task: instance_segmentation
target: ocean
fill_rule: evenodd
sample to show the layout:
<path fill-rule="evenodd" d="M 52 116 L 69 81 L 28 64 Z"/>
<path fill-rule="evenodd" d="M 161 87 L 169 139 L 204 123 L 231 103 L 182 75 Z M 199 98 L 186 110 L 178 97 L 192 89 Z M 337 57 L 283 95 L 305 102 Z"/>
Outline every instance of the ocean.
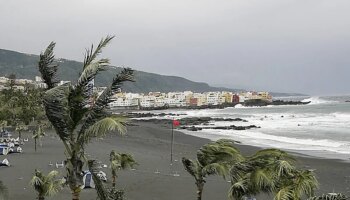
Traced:
<path fill-rule="evenodd" d="M 268 148 L 278 148 L 307 155 L 346 160 L 350 160 L 350 104 L 345 100 L 350 100 L 350 96 L 334 96 L 330 97 L 312 97 L 308 98 L 302 97 L 295 97 L 281 98 L 284 100 L 295 100 L 312 101 L 307 105 L 270 106 L 264 107 L 245 107 L 238 105 L 234 108 L 195 110 L 181 110 L 153 111 L 156 113 L 164 113 L 187 114 L 176 118 L 187 117 L 199 117 L 240 118 L 248 120 L 248 122 L 213 122 L 213 124 L 218 126 L 239 125 L 254 125 L 262 127 L 258 129 L 240 130 L 209 130 L 207 129 L 199 131 L 183 131 L 184 133 L 199 137 L 215 140 L 223 138 L 237 140 L 243 144 Z M 168 118 L 173 116 L 164 116 Z"/>

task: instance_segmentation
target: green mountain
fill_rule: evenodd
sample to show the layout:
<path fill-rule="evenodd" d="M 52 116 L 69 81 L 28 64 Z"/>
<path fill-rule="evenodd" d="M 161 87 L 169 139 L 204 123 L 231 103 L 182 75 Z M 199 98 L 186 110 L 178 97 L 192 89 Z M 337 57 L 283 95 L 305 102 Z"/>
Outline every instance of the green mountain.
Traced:
<path fill-rule="evenodd" d="M 153 73 L 149 73 L 141 71 L 135 71 L 135 83 L 128 83 L 123 87 L 125 91 L 132 92 L 145 92 L 157 91 L 161 92 L 180 91 L 184 91 L 189 90 L 197 92 L 214 91 L 243 91 L 238 89 L 232 89 L 220 87 L 210 87 L 207 83 L 195 82 L 189 80 L 181 77 L 161 75 Z M 17 78 L 34 79 L 34 77 L 39 75 L 37 64 L 40 56 L 36 55 L 26 54 L 8 50 L 0 49 L 0 76 L 6 76 L 13 73 Z M 73 81 L 77 79 L 82 68 L 82 63 L 75 61 L 63 59 L 56 60 L 59 64 L 58 77 L 62 80 L 66 80 Z M 102 72 L 95 81 L 97 86 L 106 86 L 113 78 L 113 76 L 122 69 L 118 67 L 110 67 L 109 71 Z M 283 96 L 288 95 L 289 94 L 283 94 Z"/>
<path fill-rule="evenodd" d="M 124 87 L 124 91 L 135 92 L 143 92 L 158 91 L 162 92 L 177 91 L 182 91 L 189 90 L 199 92 L 209 91 L 228 90 L 233 91 L 235 90 L 224 88 L 212 87 L 205 83 L 195 82 L 189 80 L 181 77 L 160 75 L 159 74 L 136 71 L 135 74 L 135 83 L 127 83 Z M 0 76 L 6 76 L 13 73 L 19 78 L 34 79 L 34 77 L 39 75 L 37 64 L 39 59 L 39 55 L 31 55 L 8 50 L 0 49 Z M 59 64 L 58 77 L 62 80 L 67 80 L 72 81 L 77 79 L 82 68 L 82 63 L 80 62 L 63 59 L 56 60 Z M 110 67 L 110 69 L 100 74 L 95 81 L 96 85 L 101 86 L 107 85 L 116 73 L 122 69 L 118 67 Z"/>

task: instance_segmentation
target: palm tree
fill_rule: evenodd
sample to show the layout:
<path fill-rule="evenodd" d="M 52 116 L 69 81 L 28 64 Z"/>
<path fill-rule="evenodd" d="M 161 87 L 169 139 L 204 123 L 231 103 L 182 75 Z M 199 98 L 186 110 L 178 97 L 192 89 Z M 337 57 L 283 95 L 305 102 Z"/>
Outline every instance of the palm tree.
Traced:
<path fill-rule="evenodd" d="M 45 132 L 44 132 L 41 124 L 38 124 L 37 127 L 37 129 L 33 131 L 33 136 L 32 138 L 34 139 L 35 149 L 35 153 L 37 150 L 37 142 L 39 139 L 40 145 L 41 146 L 42 146 L 41 141 L 41 139 L 44 135 L 45 137 Z"/>
<path fill-rule="evenodd" d="M 295 160 L 292 156 L 285 152 L 277 149 L 267 149 L 259 151 L 252 156 L 245 157 L 245 160 L 232 166 L 230 173 L 231 175 L 231 187 L 229 192 L 229 196 L 231 199 L 240 200 L 246 197 L 253 196 L 262 192 L 275 194 L 274 200 L 299 200 L 304 195 L 309 196 L 313 194 L 313 190 L 317 187 L 317 180 L 311 171 L 301 171 L 296 169 L 294 165 Z"/>
<path fill-rule="evenodd" d="M 103 184 L 103 183 L 100 178 L 99 179 L 97 175 L 98 171 L 99 171 L 97 162 L 94 160 L 89 160 L 88 162 L 88 166 L 89 170 L 91 173 L 95 184 L 95 188 L 97 192 L 98 199 L 101 200 L 123 200 L 125 195 L 124 194 L 124 190 L 118 190 L 114 187 L 111 187 L 111 188 Z"/>
<path fill-rule="evenodd" d="M 107 36 L 104 40 L 103 38 L 96 49 L 87 50 L 83 64 L 82 71 L 76 83 L 67 83 L 61 86 L 57 86 L 58 81 L 56 77 L 58 66 L 54 62 L 53 50 L 56 43 L 52 42 L 40 56 L 39 67 L 43 80 L 47 84 L 48 89 L 43 95 L 43 102 L 47 117 L 64 145 L 66 157 L 65 163 L 67 174 L 67 182 L 71 190 L 73 200 L 78 199 L 83 183 L 82 167 L 86 163 L 85 152 L 86 145 L 95 137 L 102 137 L 108 132 L 116 130 L 121 133 L 125 133 L 126 129 L 125 118 L 118 116 L 111 116 L 106 110 L 108 104 L 112 101 L 111 96 L 120 91 L 122 83 L 126 81 L 132 81 L 133 75 L 133 70 L 126 68 L 116 75 L 112 82 L 94 102 L 91 101 L 93 93 L 93 81 L 98 73 L 107 69 L 109 63 L 109 59 L 96 59 L 103 49 L 114 37 Z"/>
<path fill-rule="evenodd" d="M 346 200 L 350 198 L 348 197 L 343 194 L 339 193 L 327 193 L 329 194 L 324 194 L 320 196 L 317 196 L 309 198 L 308 200 Z"/>
<path fill-rule="evenodd" d="M 19 138 L 20 139 L 21 139 L 21 135 L 22 131 L 24 131 L 28 130 L 28 127 L 25 125 L 18 123 L 17 122 L 15 129 L 17 132 L 18 130 Z"/>
<path fill-rule="evenodd" d="M 117 173 L 118 170 L 123 170 L 128 169 L 133 167 L 138 164 L 137 163 L 133 157 L 132 155 L 123 153 L 116 153 L 113 149 L 110 154 L 110 158 L 111 166 L 112 177 L 113 181 L 112 182 L 113 187 L 115 187 L 116 183 Z"/>
<path fill-rule="evenodd" d="M 9 199 L 8 189 L 7 188 L 2 182 L 1 180 L 0 182 L 0 200 L 5 200 Z"/>
<path fill-rule="evenodd" d="M 293 171 L 289 174 L 280 178 L 279 184 L 276 191 L 275 200 L 300 200 L 305 196 L 309 198 L 310 197 L 314 196 L 314 191 L 318 186 L 318 182 L 312 170 L 291 170 Z"/>
<path fill-rule="evenodd" d="M 31 180 L 30 183 L 38 193 L 38 199 L 40 200 L 44 200 L 46 196 L 52 196 L 62 189 L 63 183 L 63 179 L 57 179 L 58 173 L 57 171 L 52 171 L 45 176 L 45 175 L 36 169 L 35 174 Z"/>
<path fill-rule="evenodd" d="M 220 141 L 210 143 L 203 146 L 197 151 L 197 160 L 191 160 L 184 157 L 182 158 L 182 162 L 186 171 L 195 178 L 195 183 L 197 187 L 197 200 L 201 200 L 205 182 L 207 176 L 216 174 L 225 177 L 229 173 L 229 169 L 231 165 L 237 162 L 240 162 L 243 158 L 238 149 L 232 145 L 236 142 L 235 141 L 229 140 L 218 140 Z"/>

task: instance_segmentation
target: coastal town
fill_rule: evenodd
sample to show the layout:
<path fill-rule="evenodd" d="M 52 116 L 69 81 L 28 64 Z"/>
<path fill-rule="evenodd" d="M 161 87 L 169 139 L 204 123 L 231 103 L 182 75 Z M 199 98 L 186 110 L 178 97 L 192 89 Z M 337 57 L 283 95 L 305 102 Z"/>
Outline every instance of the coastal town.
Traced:
<path fill-rule="evenodd" d="M 178 92 L 166 92 L 132 93 L 120 91 L 120 92 L 114 95 L 113 101 L 108 105 L 112 109 L 146 109 L 169 108 L 203 107 L 210 106 L 230 105 L 242 103 L 251 100 L 261 100 L 267 102 L 272 102 L 272 96 L 267 92 L 258 92 L 252 91 L 242 92 L 220 91 L 201 92 L 203 93 L 188 91 Z M 34 80 L 26 79 L 15 79 L 13 80 L 9 77 L 0 77 L 0 91 L 9 88 L 9 84 L 12 82 L 12 88 L 19 90 L 24 90 L 29 85 L 33 86 L 36 88 L 46 88 L 46 85 L 40 77 L 36 76 Z M 93 87 L 95 95 L 99 96 L 106 87 Z M 59 86 L 69 82 L 70 81 L 60 81 Z"/>

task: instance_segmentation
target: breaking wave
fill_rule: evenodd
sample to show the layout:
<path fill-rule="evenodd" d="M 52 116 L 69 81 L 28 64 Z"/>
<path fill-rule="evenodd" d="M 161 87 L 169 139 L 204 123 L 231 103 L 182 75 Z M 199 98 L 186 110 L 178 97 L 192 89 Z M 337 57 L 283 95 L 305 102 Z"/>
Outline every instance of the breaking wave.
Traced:
<path fill-rule="evenodd" d="M 336 101 L 327 100 L 319 97 L 312 97 L 302 100 L 302 102 L 310 102 L 310 105 L 321 104 L 325 104 L 336 103 Z"/>

